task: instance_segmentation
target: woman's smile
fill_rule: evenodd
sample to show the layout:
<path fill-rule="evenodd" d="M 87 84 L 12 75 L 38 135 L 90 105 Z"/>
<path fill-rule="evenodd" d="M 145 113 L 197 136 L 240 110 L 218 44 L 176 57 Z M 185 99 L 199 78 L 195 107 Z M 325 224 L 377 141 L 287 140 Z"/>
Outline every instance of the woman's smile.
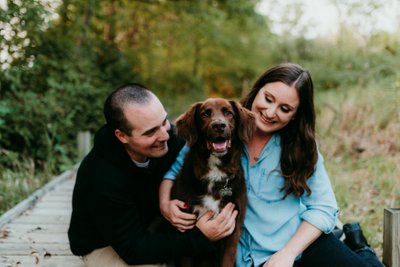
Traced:
<path fill-rule="evenodd" d="M 270 134 L 283 128 L 294 118 L 299 104 L 299 97 L 296 89 L 281 82 L 273 82 L 267 84 L 259 90 L 255 98 L 252 107 L 252 111 L 256 113 L 256 124 L 261 131 L 265 133 Z"/>

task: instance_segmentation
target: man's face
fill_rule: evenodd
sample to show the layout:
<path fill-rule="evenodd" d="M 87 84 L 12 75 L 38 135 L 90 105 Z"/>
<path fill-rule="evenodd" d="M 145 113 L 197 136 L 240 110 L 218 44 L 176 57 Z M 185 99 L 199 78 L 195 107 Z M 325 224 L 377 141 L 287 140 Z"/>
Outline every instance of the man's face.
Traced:
<path fill-rule="evenodd" d="M 117 129 L 115 133 L 117 137 L 125 146 L 128 153 L 132 159 L 138 162 L 145 162 L 149 158 L 158 158 L 164 156 L 168 151 L 167 142 L 169 138 L 170 123 L 167 119 L 167 114 L 161 102 L 155 97 L 153 97 L 148 104 L 128 104 L 124 109 L 124 114 L 127 120 L 133 129 L 130 136 Z"/>

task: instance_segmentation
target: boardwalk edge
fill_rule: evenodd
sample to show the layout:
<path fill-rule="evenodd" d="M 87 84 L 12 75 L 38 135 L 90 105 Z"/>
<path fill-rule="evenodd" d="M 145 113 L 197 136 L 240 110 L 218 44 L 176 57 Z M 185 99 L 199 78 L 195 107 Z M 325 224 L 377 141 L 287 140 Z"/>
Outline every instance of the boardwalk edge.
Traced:
<path fill-rule="evenodd" d="M 35 191 L 29 196 L 18 204 L 9 210 L 4 213 L 0 218 L 0 229 L 5 225 L 15 218 L 34 205 L 38 199 L 44 195 L 47 192 L 51 191 L 54 187 L 75 174 L 80 164 L 76 164 L 72 169 L 68 170 L 57 176 L 50 181 L 42 187 Z"/>

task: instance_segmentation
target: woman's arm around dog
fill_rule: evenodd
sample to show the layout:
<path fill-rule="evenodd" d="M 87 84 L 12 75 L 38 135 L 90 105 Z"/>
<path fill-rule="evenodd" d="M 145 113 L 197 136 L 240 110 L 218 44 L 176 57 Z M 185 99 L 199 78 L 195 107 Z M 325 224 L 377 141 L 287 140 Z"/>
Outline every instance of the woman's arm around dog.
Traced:
<path fill-rule="evenodd" d="M 171 200 L 170 198 L 170 194 L 174 181 L 169 179 L 165 179 L 161 182 L 159 194 L 160 204 L 160 210 L 163 216 L 175 227 L 180 231 L 183 232 L 190 229 L 194 227 L 196 223 L 196 215 L 189 213 L 181 211 L 187 208 L 187 204 L 177 199 Z"/>

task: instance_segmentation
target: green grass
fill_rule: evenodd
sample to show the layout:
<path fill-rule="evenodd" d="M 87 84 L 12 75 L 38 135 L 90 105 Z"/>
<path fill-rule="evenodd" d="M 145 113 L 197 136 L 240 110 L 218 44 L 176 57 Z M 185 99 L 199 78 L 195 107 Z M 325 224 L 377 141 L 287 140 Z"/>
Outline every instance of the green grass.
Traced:
<path fill-rule="evenodd" d="M 400 144 L 398 140 L 400 129 L 400 83 L 386 81 L 385 84 L 372 84 L 365 87 L 341 88 L 334 91 L 317 92 L 316 103 L 318 112 L 317 123 L 317 132 L 320 149 L 324 156 L 326 167 L 332 182 L 340 209 L 340 219 L 343 223 L 352 222 L 360 222 L 368 240 L 380 256 L 382 256 L 383 222 L 384 208 L 400 208 Z"/>
<path fill-rule="evenodd" d="M 1 159 L 0 178 L 0 216 L 5 212 L 13 207 L 30 195 L 34 191 L 42 186 L 50 180 L 51 175 L 43 172 L 39 172 L 35 171 L 35 167 L 32 161 L 26 158 L 19 157 L 17 154 L 9 151 L 0 150 Z"/>

